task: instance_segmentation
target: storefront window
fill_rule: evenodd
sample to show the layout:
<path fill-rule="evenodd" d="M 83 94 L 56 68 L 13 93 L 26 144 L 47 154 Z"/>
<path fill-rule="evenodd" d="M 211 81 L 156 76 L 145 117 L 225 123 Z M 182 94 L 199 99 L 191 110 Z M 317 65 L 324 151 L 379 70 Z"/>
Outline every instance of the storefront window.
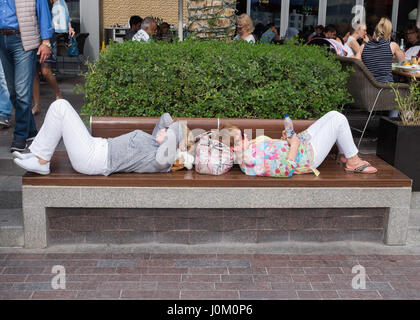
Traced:
<path fill-rule="evenodd" d="M 289 28 L 294 28 L 301 33 L 303 33 L 306 39 L 314 30 L 314 28 L 318 23 L 318 18 L 319 0 L 290 0 L 289 24 Z"/>
<path fill-rule="evenodd" d="M 271 23 L 275 24 L 276 28 L 280 28 L 280 18 L 281 4 L 281 0 L 251 0 L 251 17 L 253 21 L 255 26 L 261 24 L 264 26 Z"/>
<path fill-rule="evenodd" d="M 336 26 L 338 35 L 343 36 L 350 30 L 352 19 L 353 21 L 354 15 L 352 12 L 353 7 L 356 5 L 356 0 L 328 0 L 327 4 L 326 25 L 332 24 Z"/>
<path fill-rule="evenodd" d="M 416 25 L 418 0 L 400 0 L 399 3 L 400 3 L 398 13 L 398 21 L 396 31 L 397 32 L 396 37 L 399 42 L 402 37 L 404 37 L 404 33 L 405 29 L 409 26 Z"/>
<path fill-rule="evenodd" d="M 68 7 L 70 17 L 72 22 L 72 26 L 75 30 L 76 33 L 80 33 L 80 0 L 66 0 L 66 3 Z"/>
<path fill-rule="evenodd" d="M 365 0 L 364 3 L 366 10 L 366 18 L 367 30 L 368 34 L 372 35 L 375 27 L 382 17 L 385 17 L 392 21 L 392 14 L 393 0 Z M 400 9 L 401 7 L 401 0 L 400 2 Z"/>

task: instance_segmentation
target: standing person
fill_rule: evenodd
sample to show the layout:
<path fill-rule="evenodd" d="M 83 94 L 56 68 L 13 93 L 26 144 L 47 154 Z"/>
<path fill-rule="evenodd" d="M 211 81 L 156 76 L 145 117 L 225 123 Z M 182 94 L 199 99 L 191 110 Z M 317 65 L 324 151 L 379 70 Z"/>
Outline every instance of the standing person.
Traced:
<path fill-rule="evenodd" d="M 0 64 L 0 128 L 6 128 L 10 127 L 10 120 L 12 108 L 13 107 L 10 101 L 10 96 L 8 90 L 7 85 L 4 74 L 3 68 L 1 62 Z"/>
<path fill-rule="evenodd" d="M 157 33 L 157 25 L 156 21 L 152 18 L 150 17 L 146 17 L 143 21 L 141 25 L 141 29 L 133 36 L 133 41 L 139 41 L 150 42 L 153 35 Z"/>
<path fill-rule="evenodd" d="M 136 16 L 131 16 L 129 21 L 130 27 L 130 28 L 126 33 L 124 37 L 124 41 L 131 40 L 137 32 L 141 29 L 141 25 L 143 21 L 143 20 L 140 16 L 134 15 Z"/>
<path fill-rule="evenodd" d="M 237 31 L 238 33 L 234 40 L 244 40 L 250 43 L 255 43 L 255 39 L 252 33 L 254 29 L 253 23 L 249 15 L 245 14 L 241 14 L 237 19 Z"/>
<path fill-rule="evenodd" d="M 26 140 L 34 137 L 37 132 L 34 118 L 31 111 L 32 107 L 32 91 L 36 60 L 36 55 L 40 56 L 40 62 L 42 63 L 50 56 L 51 48 L 50 38 L 52 37 L 53 31 L 51 23 L 51 17 L 47 0 L 5 0 L 0 2 L 0 10 L 1 14 L 0 25 L 0 59 L 3 67 L 11 102 L 15 109 L 15 121 L 14 138 L 11 147 L 11 152 L 16 151 L 24 151 L 26 148 Z"/>
<path fill-rule="evenodd" d="M 60 99 L 63 97 L 56 79 L 51 69 L 51 63 L 54 63 L 57 55 L 57 37 L 60 34 L 65 34 L 65 40 L 68 36 L 73 37 L 75 33 L 71 25 L 68 9 L 65 0 L 49 0 L 53 7 L 50 7 L 52 15 L 52 22 L 55 33 L 51 39 L 52 53 L 49 59 L 42 63 L 38 61 L 34 78 L 33 93 L 33 105 L 32 112 L 34 116 L 41 111 L 40 102 L 40 84 L 39 73 L 40 71 L 54 92 L 56 99 Z"/>

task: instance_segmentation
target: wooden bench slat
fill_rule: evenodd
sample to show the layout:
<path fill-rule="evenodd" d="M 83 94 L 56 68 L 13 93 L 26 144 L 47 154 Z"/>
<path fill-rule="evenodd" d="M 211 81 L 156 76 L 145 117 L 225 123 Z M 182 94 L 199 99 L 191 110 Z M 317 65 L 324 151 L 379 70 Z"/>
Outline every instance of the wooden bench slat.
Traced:
<path fill-rule="evenodd" d="M 290 178 L 253 177 L 245 175 L 237 165 L 227 174 L 219 176 L 201 175 L 192 170 L 184 170 L 176 172 L 147 174 L 127 173 L 119 173 L 113 174 L 108 177 L 102 176 L 91 176 L 80 174 L 74 171 L 67 156 L 66 152 L 56 152 L 51 163 L 51 174 L 47 176 L 41 176 L 36 174 L 28 173 L 23 177 L 22 184 L 27 185 L 56 186 L 100 186 L 143 187 L 411 187 L 411 180 L 403 174 L 374 155 L 364 155 L 363 157 L 378 169 L 378 174 L 348 174 L 332 160 L 326 160 L 319 169 L 321 174 L 317 177 L 313 174 L 296 175 Z"/>

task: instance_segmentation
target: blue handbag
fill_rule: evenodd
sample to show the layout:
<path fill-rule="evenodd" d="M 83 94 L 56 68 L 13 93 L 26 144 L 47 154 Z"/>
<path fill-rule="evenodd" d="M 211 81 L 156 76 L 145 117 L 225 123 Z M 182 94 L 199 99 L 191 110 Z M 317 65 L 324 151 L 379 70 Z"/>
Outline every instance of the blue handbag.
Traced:
<path fill-rule="evenodd" d="M 79 54 L 78 48 L 78 44 L 75 38 L 74 37 L 70 37 L 68 44 L 68 48 L 67 55 L 71 57 L 78 56 Z"/>

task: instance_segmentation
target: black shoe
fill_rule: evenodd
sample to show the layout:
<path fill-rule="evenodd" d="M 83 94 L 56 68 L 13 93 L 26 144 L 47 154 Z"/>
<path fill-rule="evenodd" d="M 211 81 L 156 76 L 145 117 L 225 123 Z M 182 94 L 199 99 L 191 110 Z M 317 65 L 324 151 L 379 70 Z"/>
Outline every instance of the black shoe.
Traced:
<path fill-rule="evenodd" d="M 10 121 L 7 117 L 1 116 L 0 117 L 0 127 L 3 128 L 9 128 L 11 126 Z"/>
<path fill-rule="evenodd" d="M 34 132 L 29 133 L 29 135 L 27 139 L 26 138 L 26 142 L 28 142 L 33 141 L 36 136 L 38 133 L 38 131 L 34 131 Z"/>
<path fill-rule="evenodd" d="M 27 145 L 25 140 L 23 139 L 17 139 L 13 140 L 10 151 L 12 152 L 17 151 L 22 152 L 26 150 Z"/>

